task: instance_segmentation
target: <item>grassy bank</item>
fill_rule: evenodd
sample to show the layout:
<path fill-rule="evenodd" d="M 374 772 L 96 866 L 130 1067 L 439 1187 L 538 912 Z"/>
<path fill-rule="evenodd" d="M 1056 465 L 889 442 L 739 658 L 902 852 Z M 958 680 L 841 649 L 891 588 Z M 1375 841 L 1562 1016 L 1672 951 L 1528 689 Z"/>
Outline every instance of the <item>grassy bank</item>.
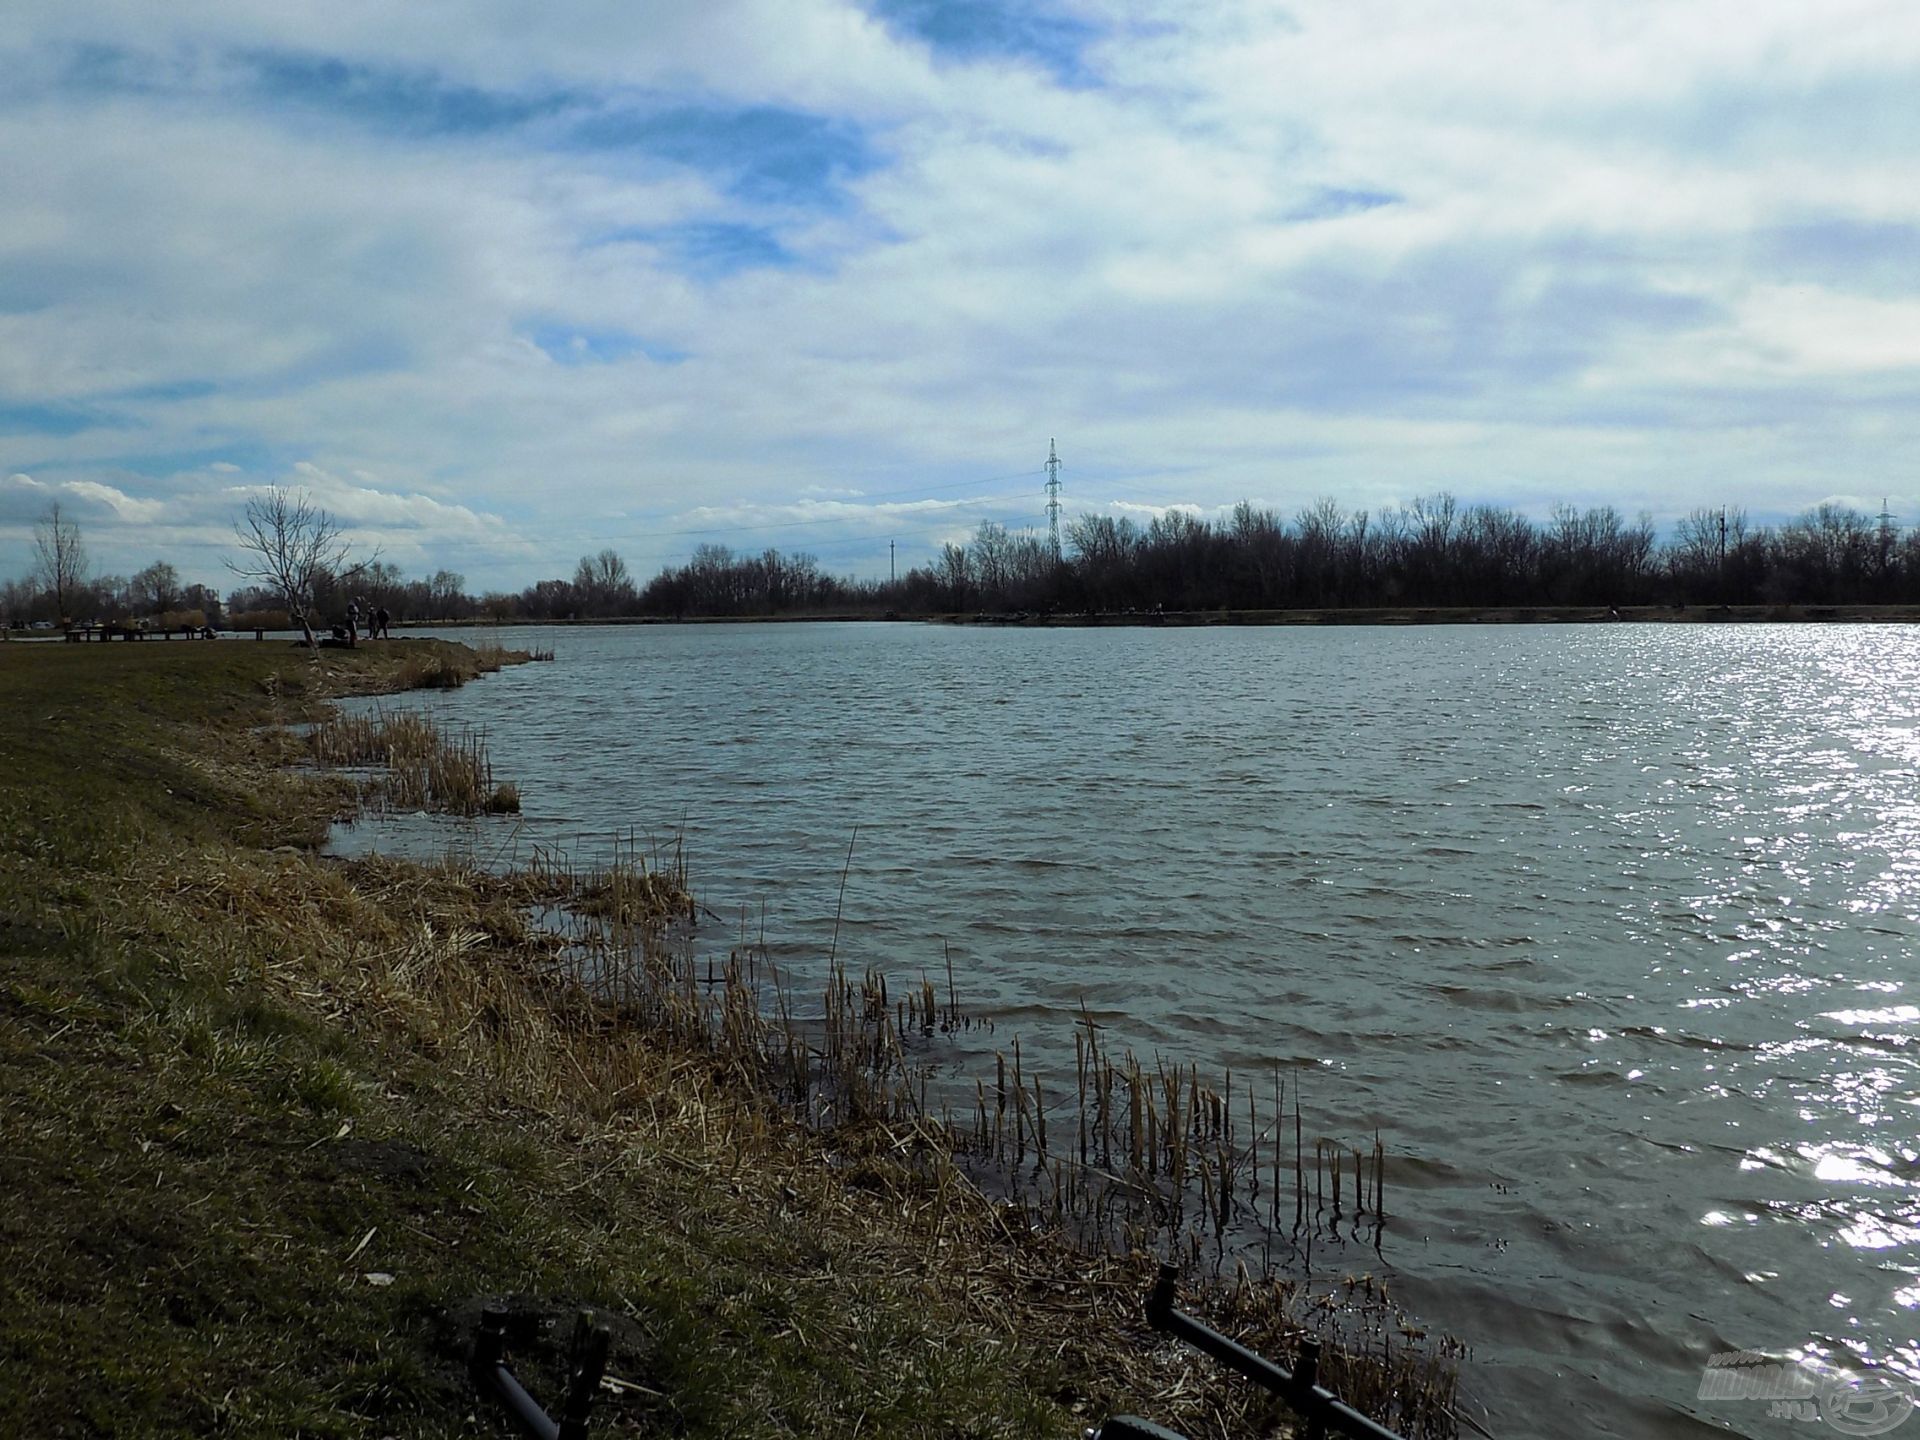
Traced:
<path fill-rule="evenodd" d="M 1068 1435 L 1110 1406 L 1142 1408 L 1211 1434 L 1239 1409 L 1188 1356 L 1141 1342 L 1138 1265 L 1094 1265 L 1008 1226 L 978 1197 L 930 1194 L 922 1177 L 836 1152 L 739 1094 L 705 1056 L 576 1026 L 528 957 L 536 952 L 513 884 L 429 867 L 331 863 L 314 855 L 329 817 L 356 802 L 344 782 L 286 768 L 294 743 L 267 726 L 316 718 L 327 695 L 388 689 L 473 664 L 461 648 L 407 641 L 311 660 L 275 644 L 0 649 L 0 1244 L 0 1433 L 24 1435 L 504 1435 L 462 1373 L 466 1332 L 483 1301 L 511 1298 L 528 1327 L 590 1304 L 613 1319 L 617 1388 L 602 1397 L 608 1433 Z M 530 1337 L 524 1368 L 538 1394 L 558 1383 Z"/>

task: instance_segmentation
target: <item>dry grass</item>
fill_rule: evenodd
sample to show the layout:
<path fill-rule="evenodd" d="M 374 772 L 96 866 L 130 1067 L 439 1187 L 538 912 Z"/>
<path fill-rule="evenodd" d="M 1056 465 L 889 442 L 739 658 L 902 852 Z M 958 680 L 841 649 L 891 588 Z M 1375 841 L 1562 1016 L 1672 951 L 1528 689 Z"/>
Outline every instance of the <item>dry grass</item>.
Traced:
<path fill-rule="evenodd" d="M 370 798 L 386 809 L 439 812 L 465 816 L 519 812 L 520 800 L 517 786 L 495 783 L 484 737 L 473 730 L 445 731 L 431 717 L 417 711 L 386 712 L 378 709 L 367 715 L 330 714 L 315 724 L 308 739 L 312 757 L 322 765 L 378 771 Z"/>
<path fill-rule="evenodd" d="M 978 1083 L 972 1112 L 957 1121 L 928 1100 L 941 1087 L 932 1035 L 969 1024 L 951 997 L 943 1006 L 928 981 L 896 997 L 878 972 L 855 979 L 834 967 L 815 1008 L 802 1004 L 757 945 L 738 946 L 718 967 L 674 940 L 678 904 L 664 896 L 647 910 L 578 915 L 557 958 L 566 982 L 584 998 L 585 1023 L 597 1031 L 635 1027 L 709 1059 L 744 1094 L 796 1121 L 846 1154 L 882 1158 L 889 1169 L 956 1208 L 985 1206 L 999 1232 L 1042 1237 L 1056 1263 L 1092 1264 L 1139 1283 L 1146 1256 L 1182 1261 L 1202 1300 L 1254 1325 L 1275 1355 L 1291 1359 L 1305 1333 L 1322 1340 L 1324 1377 L 1350 1402 L 1416 1436 L 1450 1436 L 1461 1345 L 1416 1327 L 1369 1276 L 1329 1279 L 1326 1268 L 1382 1242 L 1386 1154 L 1377 1138 L 1363 1151 L 1321 1137 L 1308 1146 L 1297 1089 L 1289 1118 L 1279 1077 L 1265 1112 L 1250 1089 L 1204 1084 L 1195 1068 L 1109 1057 L 1090 1021 L 1077 1038 L 1077 1091 L 1049 1098 L 1015 1040 L 997 1063 L 993 1093 Z M 628 885 L 650 880 L 642 866 Z M 1311 1284 L 1317 1255 L 1323 1281 Z"/>
<path fill-rule="evenodd" d="M 1369 1278 L 1318 1289 L 1270 1264 L 1227 1263 L 1228 1242 L 1260 1229 L 1268 1262 L 1304 1258 L 1380 1225 L 1385 1157 L 1378 1146 L 1347 1163 L 1329 1142 L 1282 1157 L 1273 1120 L 1258 1128 L 1251 1094 L 1202 1086 L 1195 1071 L 1107 1058 L 1091 1025 L 1079 1046 L 1079 1096 L 1049 1102 L 1015 1042 L 992 1096 L 958 1124 L 929 1105 L 930 1035 L 968 1024 L 954 1003 L 939 1004 L 930 985 L 893 998 L 882 975 L 834 972 L 816 1001 L 803 1001 L 754 944 L 702 962 L 685 939 L 693 908 L 679 854 L 651 863 L 631 842 L 603 864 L 584 868 L 545 850 L 511 873 L 367 859 L 269 890 L 225 889 L 222 903 L 258 930 L 358 936 L 350 955 L 308 956 L 295 972 L 322 987 L 305 994 L 341 1024 L 368 1025 L 442 1065 L 500 1086 L 513 1102 L 608 1143 L 671 1146 L 682 1164 L 736 1187 L 842 1179 L 826 1193 L 840 1225 L 871 1227 L 874 1247 L 896 1246 L 909 1272 L 950 1287 L 971 1313 L 1014 1332 L 1054 1332 L 1086 1392 L 1213 1435 L 1271 1422 L 1271 1402 L 1197 1357 L 1142 1337 L 1140 1308 L 1155 1257 L 1179 1257 L 1194 1275 L 1190 1299 L 1287 1359 L 1308 1332 L 1323 1340 L 1323 1383 L 1412 1436 L 1450 1436 L 1458 1346 L 1420 1334 Z M 1296 1095 L 1291 1133 L 1303 1133 Z"/>
<path fill-rule="evenodd" d="M 1149 1411 L 1199 1437 L 1270 1433 L 1270 1405 L 1244 1387 L 1214 1377 L 1207 1362 L 1145 1334 L 1140 1310 L 1151 1268 L 1144 1256 L 1086 1256 L 1063 1244 L 1019 1209 L 990 1200 L 945 1157 L 938 1136 L 908 1127 L 843 1123 L 826 1137 L 794 1121 L 792 1105 L 772 1101 L 751 1072 L 762 1022 L 678 979 L 649 999 L 613 980 L 600 996 L 555 975 L 566 942 L 528 922 L 527 901 L 554 893 L 551 874 L 500 876 L 377 860 L 328 867 L 299 857 L 246 854 L 221 857 L 132 899 L 142 925 L 203 937 L 207 913 L 218 912 L 272 958 L 256 977 L 335 1029 L 410 1057 L 491 1108 L 535 1122 L 565 1140 L 592 1188 L 606 1191 L 629 1227 L 648 1194 L 665 1208 L 646 1222 L 672 1230 L 690 1219 L 672 1210 L 693 1189 L 723 1204 L 733 1236 L 800 1225 L 811 1244 L 835 1255 L 824 1278 L 832 1289 L 877 1285 L 956 1327 L 916 1335 L 912 1368 L 934 1371 L 960 1355 L 970 1332 L 993 1337 L 1024 1365 L 1041 1356 L 1058 1376 L 1058 1401 L 1086 1424 L 1113 1410 Z M 577 893 L 600 894 L 630 925 L 670 925 L 682 904 L 655 874 L 566 881 Z M 828 1305 L 829 1325 L 852 1326 L 844 1335 L 811 1321 L 808 1347 L 859 1346 L 866 1320 Z M 719 1335 L 708 1340 L 722 1369 L 753 1364 Z M 873 1372 L 858 1381 L 877 1392 L 909 1377 Z M 703 1028 L 701 1016 L 730 1016 L 735 1030 Z M 769 1303 L 790 1282 L 767 1275 Z"/>
<path fill-rule="evenodd" d="M 552 656 L 506 648 L 497 644 L 471 647 L 407 640 L 394 647 L 394 660 L 376 673 L 380 676 L 377 689 L 397 691 L 458 688 L 481 675 L 494 673 L 506 666 Z"/>

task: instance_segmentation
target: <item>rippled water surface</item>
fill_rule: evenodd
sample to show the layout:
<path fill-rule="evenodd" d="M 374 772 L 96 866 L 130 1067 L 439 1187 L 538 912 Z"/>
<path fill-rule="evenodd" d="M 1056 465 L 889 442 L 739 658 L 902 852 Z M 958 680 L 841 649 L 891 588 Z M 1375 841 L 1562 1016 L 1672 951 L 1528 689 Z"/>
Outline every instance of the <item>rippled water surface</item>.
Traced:
<path fill-rule="evenodd" d="M 519 668 L 430 703 L 487 727 L 498 773 L 521 784 L 528 812 L 521 833 L 590 854 L 617 831 L 686 839 L 698 887 L 715 911 L 750 914 L 791 958 L 824 954 L 854 827 L 840 956 L 915 978 L 953 948 L 963 1005 L 1048 1050 L 1083 1001 L 1124 1046 L 1238 1070 L 1302 1066 L 1307 1108 L 1331 1134 L 1382 1135 L 1389 1153 L 1386 1258 L 1398 1299 L 1476 1349 L 1469 1385 L 1497 1435 L 1807 1434 L 1757 1400 L 1696 1400 L 1707 1358 L 1740 1349 L 1860 1356 L 1920 1375 L 1915 1037 L 1920 1034 L 1920 632 L 1893 628 L 1621 626 L 1056 631 L 805 625 L 569 629 L 510 636 L 557 649 L 557 663 Z M 344 844 L 404 844 L 405 832 L 367 825 Z"/>

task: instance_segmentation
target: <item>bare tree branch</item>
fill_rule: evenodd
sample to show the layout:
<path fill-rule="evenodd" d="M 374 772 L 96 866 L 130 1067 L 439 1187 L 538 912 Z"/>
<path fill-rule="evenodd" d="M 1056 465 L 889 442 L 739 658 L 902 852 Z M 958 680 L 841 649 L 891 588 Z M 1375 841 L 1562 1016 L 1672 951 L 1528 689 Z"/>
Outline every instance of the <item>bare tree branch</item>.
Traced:
<path fill-rule="evenodd" d="M 226 562 L 235 575 L 267 586 L 282 597 L 291 616 L 297 618 L 310 648 L 316 645 L 312 614 L 318 581 L 346 570 L 351 548 L 337 519 L 313 503 L 307 491 L 292 491 L 276 486 L 248 500 L 242 519 L 235 522 L 235 535 L 244 553 L 240 559 Z"/>
<path fill-rule="evenodd" d="M 58 618 L 64 623 L 72 621 L 74 605 L 85 582 L 86 552 L 77 523 L 63 513 L 61 506 L 56 501 L 36 527 L 35 540 L 36 564 L 35 573 L 46 592 L 53 596 Z"/>

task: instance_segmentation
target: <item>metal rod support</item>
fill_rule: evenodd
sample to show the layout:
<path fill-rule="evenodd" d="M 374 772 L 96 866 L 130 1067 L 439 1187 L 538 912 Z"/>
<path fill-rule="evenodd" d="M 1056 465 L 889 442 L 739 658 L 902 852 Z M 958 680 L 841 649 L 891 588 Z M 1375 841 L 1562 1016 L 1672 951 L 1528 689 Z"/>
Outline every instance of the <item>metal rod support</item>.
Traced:
<path fill-rule="evenodd" d="M 577 1319 L 569 1365 L 568 1392 L 559 1422 L 548 1415 L 505 1365 L 507 1312 L 494 1305 L 483 1310 L 475 1336 L 470 1372 L 477 1389 L 499 1402 L 521 1431 L 534 1440 L 587 1440 L 590 1406 L 605 1371 L 610 1345 L 610 1332 L 606 1326 L 594 1326 L 590 1312 L 582 1311 Z"/>
<path fill-rule="evenodd" d="M 1300 1371 L 1296 1375 L 1174 1307 L 1179 1269 L 1163 1264 L 1147 1303 L 1146 1312 L 1150 1327 L 1175 1337 L 1214 1358 L 1283 1399 L 1309 1421 L 1309 1436 L 1316 1426 L 1329 1424 L 1354 1440 L 1404 1440 L 1399 1435 L 1346 1404 L 1317 1382 L 1319 1342 L 1311 1337 L 1302 1338 Z"/>
<path fill-rule="evenodd" d="M 535 1440 L 560 1440 L 561 1428 L 551 1419 L 504 1365 L 496 1365 L 478 1378 L 482 1389 L 499 1401 L 522 1431 Z"/>

